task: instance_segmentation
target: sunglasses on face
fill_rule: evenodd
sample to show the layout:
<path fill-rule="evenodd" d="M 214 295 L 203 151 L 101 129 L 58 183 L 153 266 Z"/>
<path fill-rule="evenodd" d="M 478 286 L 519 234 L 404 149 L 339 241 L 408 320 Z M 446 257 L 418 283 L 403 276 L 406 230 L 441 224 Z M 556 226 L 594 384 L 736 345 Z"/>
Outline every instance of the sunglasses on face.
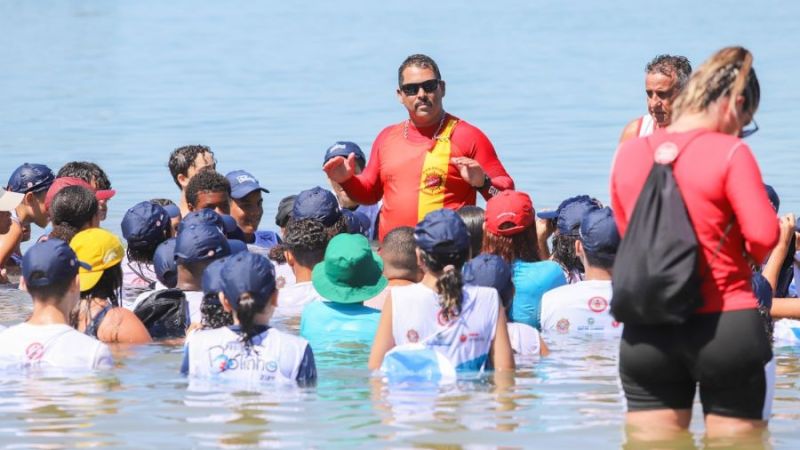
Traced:
<path fill-rule="evenodd" d="M 752 135 L 759 130 L 759 128 L 755 120 L 753 119 L 747 128 L 744 128 L 740 131 L 739 136 L 740 138 L 744 138 L 748 137 Z"/>
<path fill-rule="evenodd" d="M 400 89 L 403 94 L 407 96 L 412 96 L 416 95 L 419 91 L 420 87 L 427 93 L 431 93 L 435 91 L 439 86 L 440 80 L 436 79 L 432 79 L 419 83 L 410 83 L 401 85 Z"/>

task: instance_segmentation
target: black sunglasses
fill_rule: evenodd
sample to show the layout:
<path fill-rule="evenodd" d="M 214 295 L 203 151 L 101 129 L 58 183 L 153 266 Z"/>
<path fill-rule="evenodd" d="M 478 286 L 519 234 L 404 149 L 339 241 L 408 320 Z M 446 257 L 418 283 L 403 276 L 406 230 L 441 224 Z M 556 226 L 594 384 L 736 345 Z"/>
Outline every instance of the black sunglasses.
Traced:
<path fill-rule="evenodd" d="M 759 129 L 758 125 L 754 119 L 751 122 L 751 123 L 749 128 L 744 128 L 740 131 L 739 136 L 740 138 L 744 138 L 748 137 L 752 135 L 759 130 Z"/>
<path fill-rule="evenodd" d="M 407 96 L 411 96 L 416 95 L 421 87 L 426 93 L 432 93 L 438 88 L 440 81 L 439 79 L 432 79 L 419 83 L 412 83 L 404 84 L 400 86 L 400 90 L 403 94 Z"/>

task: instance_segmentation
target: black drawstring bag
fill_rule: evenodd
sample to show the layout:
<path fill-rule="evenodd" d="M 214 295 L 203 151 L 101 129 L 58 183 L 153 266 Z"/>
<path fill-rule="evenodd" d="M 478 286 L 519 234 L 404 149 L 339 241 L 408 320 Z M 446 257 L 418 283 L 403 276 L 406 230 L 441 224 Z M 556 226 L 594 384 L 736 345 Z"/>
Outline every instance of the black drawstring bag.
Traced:
<path fill-rule="evenodd" d="M 184 337 L 188 326 L 188 305 L 183 290 L 173 288 L 155 291 L 135 307 L 134 313 L 143 323 L 154 340 Z"/>
<path fill-rule="evenodd" d="M 626 231 L 617 252 L 613 269 L 611 313 L 617 321 L 627 324 L 679 324 L 684 322 L 694 310 L 701 306 L 703 302 L 700 292 L 701 279 L 697 273 L 698 263 L 698 242 L 681 194 L 674 177 L 672 167 L 680 154 L 680 149 L 674 143 L 666 141 L 654 153 L 654 163 L 636 203 Z M 652 152 L 650 137 L 646 139 Z M 683 147 L 694 139 L 696 134 Z"/>

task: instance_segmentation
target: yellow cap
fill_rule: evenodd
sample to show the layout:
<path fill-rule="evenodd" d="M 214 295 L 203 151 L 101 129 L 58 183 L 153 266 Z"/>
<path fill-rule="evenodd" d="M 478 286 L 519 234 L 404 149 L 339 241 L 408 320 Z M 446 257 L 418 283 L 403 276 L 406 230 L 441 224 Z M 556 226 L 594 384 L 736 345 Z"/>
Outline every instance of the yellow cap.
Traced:
<path fill-rule="evenodd" d="M 124 255 L 124 249 L 119 238 L 113 234 L 100 228 L 90 228 L 76 234 L 70 242 L 70 246 L 75 252 L 79 260 L 91 266 L 91 270 L 87 270 L 81 267 L 79 271 L 80 283 L 80 290 L 83 292 L 93 288 L 100 279 L 105 270 L 121 262 Z"/>

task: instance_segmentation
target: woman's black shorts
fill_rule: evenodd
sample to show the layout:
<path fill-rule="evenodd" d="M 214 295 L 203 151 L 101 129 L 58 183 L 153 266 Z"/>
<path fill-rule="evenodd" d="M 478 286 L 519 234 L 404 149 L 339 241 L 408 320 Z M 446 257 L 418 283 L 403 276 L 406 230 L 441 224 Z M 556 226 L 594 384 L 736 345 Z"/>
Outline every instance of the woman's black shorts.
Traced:
<path fill-rule="evenodd" d="M 753 309 L 709 314 L 696 314 L 680 325 L 639 325 L 625 324 L 620 347 L 619 372 L 629 411 L 661 409 L 691 409 L 698 382 L 704 414 L 764 420 L 764 406 L 767 393 L 765 365 L 772 357 L 771 347 L 758 311 Z"/>

